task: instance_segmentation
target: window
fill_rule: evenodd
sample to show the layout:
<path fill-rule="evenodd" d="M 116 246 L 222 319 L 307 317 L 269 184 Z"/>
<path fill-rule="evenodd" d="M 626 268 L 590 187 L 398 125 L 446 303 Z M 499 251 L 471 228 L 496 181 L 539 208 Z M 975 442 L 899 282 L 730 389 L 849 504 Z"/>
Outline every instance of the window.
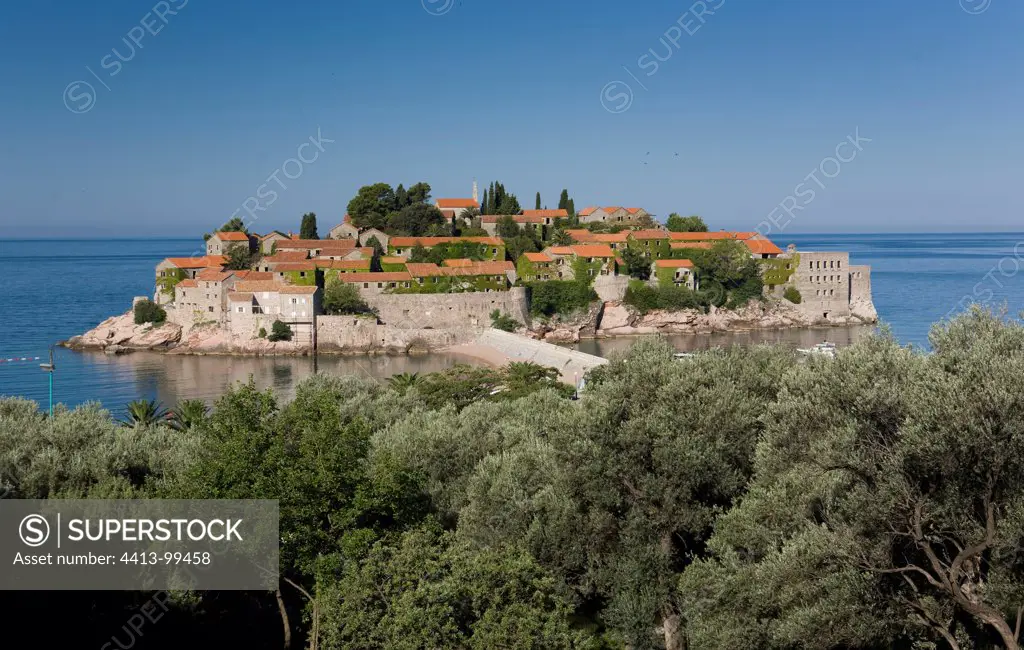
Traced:
<path fill-rule="evenodd" d="M 305 271 L 300 271 L 299 275 L 301 279 L 306 277 L 306 275 Z"/>
<path fill-rule="evenodd" d="M 366 289 L 368 288 L 368 283 L 364 282 L 363 284 L 363 288 Z"/>
<path fill-rule="evenodd" d="M 237 308 L 237 312 L 240 313 L 244 313 L 244 308 L 240 306 Z"/>
<path fill-rule="evenodd" d="M 208 309 L 208 311 L 212 313 L 214 311 L 214 307 L 213 306 L 209 306 Z"/>
<path fill-rule="evenodd" d="M 296 298 L 291 298 L 291 304 L 293 305 L 298 304 L 298 299 Z"/>

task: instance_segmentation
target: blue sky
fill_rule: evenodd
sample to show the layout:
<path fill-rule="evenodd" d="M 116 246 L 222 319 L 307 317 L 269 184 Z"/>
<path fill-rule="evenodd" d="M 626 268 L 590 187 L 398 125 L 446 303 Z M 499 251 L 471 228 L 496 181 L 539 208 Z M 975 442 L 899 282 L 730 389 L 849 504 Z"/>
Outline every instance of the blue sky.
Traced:
<path fill-rule="evenodd" d="M 804 182 L 816 190 L 813 200 L 775 218 L 790 232 L 1020 230 L 1020 156 L 1024 3 L 1014 0 L 731 0 L 630 2 L 603 0 L 338 0 L 215 2 L 207 0 L 128 1 L 37 0 L 8 3 L 0 32 L 0 181 L 0 236 L 199 235 L 227 219 L 312 136 L 335 141 L 301 152 L 310 163 L 278 173 L 277 198 L 258 213 L 253 230 L 296 229 L 302 212 L 317 211 L 323 228 L 337 222 L 358 186 L 373 182 L 431 182 L 435 197 L 467 196 L 472 182 L 499 179 L 530 208 L 537 190 L 551 208 L 566 186 L 580 208 L 590 204 L 639 205 L 664 218 L 669 212 L 702 214 L 713 228 L 753 229 Z M 821 163 L 859 129 L 861 149 L 843 149 L 847 163 Z M 624 111 L 624 86 L 631 85 L 632 101 Z M 654 74 L 651 50 L 661 57 Z"/>

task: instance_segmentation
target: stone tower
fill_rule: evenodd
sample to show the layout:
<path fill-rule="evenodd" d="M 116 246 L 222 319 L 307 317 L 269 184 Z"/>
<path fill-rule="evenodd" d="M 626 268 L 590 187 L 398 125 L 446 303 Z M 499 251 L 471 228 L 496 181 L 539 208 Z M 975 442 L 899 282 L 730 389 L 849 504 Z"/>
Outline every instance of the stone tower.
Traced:
<path fill-rule="evenodd" d="M 473 187 L 472 196 L 473 200 L 479 203 L 479 199 L 478 186 L 476 179 L 474 179 L 473 183 Z"/>

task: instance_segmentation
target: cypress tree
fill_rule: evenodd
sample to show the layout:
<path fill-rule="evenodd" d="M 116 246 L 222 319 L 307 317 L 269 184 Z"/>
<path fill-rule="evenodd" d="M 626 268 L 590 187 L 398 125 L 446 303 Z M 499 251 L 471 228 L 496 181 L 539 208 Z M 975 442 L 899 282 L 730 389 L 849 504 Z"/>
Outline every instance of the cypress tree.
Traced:
<path fill-rule="evenodd" d="M 568 210 L 569 200 L 567 189 L 563 189 L 561 193 L 558 205 L 558 209 L 563 209 Z"/>
<path fill-rule="evenodd" d="M 302 218 L 300 228 L 300 237 L 303 239 L 319 239 L 316 217 L 315 213 L 306 213 Z"/>
<path fill-rule="evenodd" d="M 575 222 L 576 218 L 576 214 L 574 204 L 574 199 L 567 199 L 566 209 L 570 218 Z"/>
<path fill-rule="evenodd" d="M 488 189 L 485 187 L 483 197 L 481 204 L 481 214 L 488 214 Z"/>
<path fill-rule="evenodd" d="M 541 196 L 539 192 L 537 192 L 536 195 L 535 209 L 540 210 L 541 208 Z"/>

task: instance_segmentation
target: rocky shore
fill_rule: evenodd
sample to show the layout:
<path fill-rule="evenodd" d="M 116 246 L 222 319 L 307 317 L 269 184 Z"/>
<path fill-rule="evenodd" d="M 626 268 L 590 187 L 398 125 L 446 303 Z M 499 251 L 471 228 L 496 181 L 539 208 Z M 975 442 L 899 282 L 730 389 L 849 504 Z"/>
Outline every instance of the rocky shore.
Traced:
<path fill-rule="evenodd" d="M 872 304 L 853 305 L 852 316 L 814 317 L 798 306 L 783 300 L 767 300 L 749 304 L 739 309 L 733 310 L 712 307 L 706 314 L 701 310 L 655 311 L 642 314 L 634 308 L 619 301 L 600 303 L 588 312 L 574 319 L 550 321 L 536 324 L 528 330 L 528 336 L 553 343 L 574 343 L 584 338 L 604 338 L 652 334 L 704 334 L 717 332 L 794 329 L 827 326 L 837 327 L 877 323 L 877 314 Z"/>
<path fill-rule="evenodd" d="M 92 330 L 63 342 L 63 346 L 71 349 L 101 351 L 107 354 L 122 354 L 140 350 L 156 351 L 171 354 L 280 355 L 305 355 L 311 352 L 309 344 L 285 341 L 273 342 L 259 338 L 244 338 L 233 335 L 215 324 L 192 326 L 186 333 L 180 325 L 171 323 L 135 325 L 133 313 L 129 311 L 125 314 L 108 318 Z"/>

